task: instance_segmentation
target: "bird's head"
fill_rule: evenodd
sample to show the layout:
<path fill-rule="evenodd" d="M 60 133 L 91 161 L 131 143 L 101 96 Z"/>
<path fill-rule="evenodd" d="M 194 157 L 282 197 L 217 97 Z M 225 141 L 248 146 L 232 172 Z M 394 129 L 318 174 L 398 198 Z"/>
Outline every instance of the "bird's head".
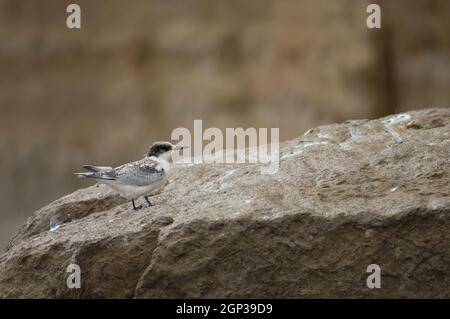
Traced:
<path fill-rule="evenodd" d="M 169 161 L 171 160 L 171 157 L 172 151 L 181 150 L 185 147 L 178 145 L 173 145 L 172 143 L 168 142 L 155 142 L 150 148 L 147 154 L 148 158 L 152 156 L 157 158 L 162 159 Z"/>

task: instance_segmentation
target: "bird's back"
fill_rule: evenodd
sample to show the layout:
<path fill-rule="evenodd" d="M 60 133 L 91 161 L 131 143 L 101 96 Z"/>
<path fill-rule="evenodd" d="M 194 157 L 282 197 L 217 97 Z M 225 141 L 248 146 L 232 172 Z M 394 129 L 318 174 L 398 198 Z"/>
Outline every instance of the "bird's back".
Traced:
<path fill-rule="evenodd" d="M 154 158 L 146 157 L 146 158 L 133 162 L 125 164 L 113 169 L 114 177 L 114 181 L 120 184 L 123 184 L 135 186 L 145 186 L 159 181 L 165 177 L 166 172 L 158 159 Z"/>

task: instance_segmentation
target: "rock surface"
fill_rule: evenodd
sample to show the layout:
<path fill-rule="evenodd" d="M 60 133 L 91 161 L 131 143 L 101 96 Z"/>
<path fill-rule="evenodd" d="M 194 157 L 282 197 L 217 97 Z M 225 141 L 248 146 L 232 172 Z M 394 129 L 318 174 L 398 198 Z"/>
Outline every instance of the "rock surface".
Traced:
<path fill-rule="evenodd" d="M 91 186 L 59 199 L 33 214 L 0 257 L 0 297 L 65 298 L 119 297 L 124 298 L 207 297 L 306 297 L 413 297 L 450 297 L 450 109 L 430 109 L 417 112 L 406 113 L 371 121 L 359 120 L 315 128 L 299 138 L 282 144 L 280 148 L 280 168 L 276 175 L 262 175 L 258 164 L 177 166 L 165 190 L 153 197 L 156 206 L 134 212 L 128 203 L 103 186 Z M 66 284 L 66 266 L 76 262 L 82 269 L 81 289 L 67 289 Z M 381 289 L 368 289 L 366 284 L 368 264 L 378 264 L 381 268 Z"/>

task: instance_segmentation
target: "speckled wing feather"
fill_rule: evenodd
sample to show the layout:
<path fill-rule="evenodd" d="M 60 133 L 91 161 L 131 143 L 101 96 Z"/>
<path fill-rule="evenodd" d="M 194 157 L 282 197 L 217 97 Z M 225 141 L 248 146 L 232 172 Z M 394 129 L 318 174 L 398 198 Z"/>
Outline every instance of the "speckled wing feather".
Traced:
<path fill-rule="evenodd" d="M 114 181 L 120 184 L 130 185 L 137 186 L 145 186 L 161 180 L 165 175 L 164 169 L 160 166 L 158 161 L 149 158 L 145 158 L 145 159 L 131 163 L 125 164 L 116 168 L 112 172 Z"/>

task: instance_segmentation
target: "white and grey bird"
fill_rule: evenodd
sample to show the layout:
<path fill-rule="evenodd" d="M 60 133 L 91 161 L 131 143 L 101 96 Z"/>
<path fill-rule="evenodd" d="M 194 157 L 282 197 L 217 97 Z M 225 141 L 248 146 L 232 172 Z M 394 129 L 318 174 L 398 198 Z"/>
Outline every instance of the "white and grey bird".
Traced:
<path fill-rule="evenodd" d="M 165 182 L 170 169 L 172 151 L 184 149 L 178 145 L 174 145 L 168 142 L 156 142 L 150 148 L 145 158 L 134 162 L 124 164 L 115 168 L 100 166 L 84 165 L 84 167 L 92 172 L 73 173 L 80 178 L 92 178 L 107 185 L 124 197 L 131 200 L 134 210 L 142 208 L 142 205 L 138 206 L 135 205 L 135 199 L 143 195 L 149 206 L 152 206 L 148 196 L 150 192 L 162 186 Z"/>

